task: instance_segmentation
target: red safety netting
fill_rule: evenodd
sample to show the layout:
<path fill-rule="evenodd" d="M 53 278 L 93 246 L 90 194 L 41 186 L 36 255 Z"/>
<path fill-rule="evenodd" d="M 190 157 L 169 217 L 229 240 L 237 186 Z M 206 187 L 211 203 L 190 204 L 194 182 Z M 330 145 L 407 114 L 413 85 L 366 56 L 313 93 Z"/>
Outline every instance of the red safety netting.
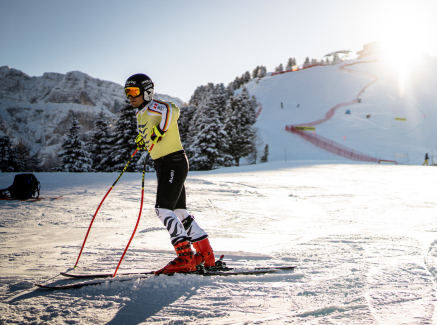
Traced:
<path fill-rule="evenodd" d="M 373 61 L 366 61 L 364 62 L 356 62 L 354 63 L 341 65 L 339 68 L 340 71 L 355 74 L 373 79 L 373 80 L 360 90 L 355 99 L 340 103 L 331 108 L 326 114 L 325 117 L 312 122 L 286 126 L 287 131 L 300 136 L 300 137 L 318 147 L 335 154 L 356 161 L 379 162 L 379 159 L 359 152 L 317 134 L 295 128 L 298 126 L 306 126 L 313 127 L 321 124 L 330 119 L 338 108 L 354 104 L 358 102 L 360 96 L 365 89 L 375 82 L 379 78 L 371 74 L 353 70 L 345 69 L 345 67 L 361 63 L 375 62 Z"/>
<path fill-rule="evenodd" d="M 295 126 L 286 126 L 286 130 L 290 132 L 298 135 L 307 141 L 318 147 L 335 154 L 349 159 L 357 161 L 378 162 L 379 159 L 359 152 L 338 143 L 332 140 L 330 140 L 322 136 L 307 131 L 296 129 Z"/>

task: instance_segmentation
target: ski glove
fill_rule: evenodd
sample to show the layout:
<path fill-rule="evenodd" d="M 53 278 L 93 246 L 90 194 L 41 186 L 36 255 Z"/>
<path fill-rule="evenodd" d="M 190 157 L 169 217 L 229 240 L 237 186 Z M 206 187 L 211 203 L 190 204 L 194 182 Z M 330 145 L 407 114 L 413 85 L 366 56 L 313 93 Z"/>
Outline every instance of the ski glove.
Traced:
<path fill-rule="evenodd" d="M 145 142 L 141 134 L 138 134 L 138 135 L 135 140 L 137 147 L 138 150 L 145 150 L 147 149 L 145 143 Z"/>
<path fill-rule="evenodd" d="M 152 144 L 155 144 L 163 139 L 161 138 L 165 136 L 165 131 L 160 130 L 159 125 L 158 126 L 154 126 L 152 129 L 151 136 Z"/>

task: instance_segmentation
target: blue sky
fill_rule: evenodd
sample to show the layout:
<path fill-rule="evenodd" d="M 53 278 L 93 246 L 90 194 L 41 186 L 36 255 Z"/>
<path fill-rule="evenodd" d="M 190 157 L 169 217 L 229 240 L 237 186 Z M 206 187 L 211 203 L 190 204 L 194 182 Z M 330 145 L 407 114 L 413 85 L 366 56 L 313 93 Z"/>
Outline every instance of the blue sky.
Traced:
<path fill-rule="evenodd" d="M 73 1 L 55 0 L 0 0 L 0 66 L 7 65 L 33 76 L 40 76 L 45 72 L 64 72 L 78 70 L 97 78 L 123 84 L 127 77 L 139 72 L 148 74 L 155 82 L 157 92 L 175 96 L 188 101 L 197 86 L 210 82 L 227 84 L 246 71 L 251 71 L 258 65 L 265 65 L 270 72 L 281 63 L 286 64 L 288 58 L 294 57 L 300 65 L 307 56 L 319 59 L 331 51 L 347 49 L 355 52 L 361 50 L 363 44 L 387 38 L 395 38 L 404 44 L 414 44 L 415 49 L 437 56 L 437 24 L 435 17 L 437 10 L 437 1 L 433 0 L 262 0 L 224 0 L 220 1 L 180 0 L 139 1 L 103 0 L 77 0 Z"/>

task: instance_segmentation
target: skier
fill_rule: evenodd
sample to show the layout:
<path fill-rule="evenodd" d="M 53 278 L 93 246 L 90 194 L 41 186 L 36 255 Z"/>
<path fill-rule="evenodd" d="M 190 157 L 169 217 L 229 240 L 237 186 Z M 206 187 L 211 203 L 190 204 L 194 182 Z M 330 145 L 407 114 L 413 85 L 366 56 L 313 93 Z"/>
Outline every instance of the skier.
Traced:
<path fill-rule="evenodd" d="M 428 162 L 429 157 L 427 152 L 425 155 L 425 160 L 423 164 L 424 165 L 428 166 L 429 165 Z"/>
<path fill-rule="evenodd" d="M 172 244 L 178 256 L 154 274 L 196 271 L 196 265 L 204 262 L 205 267 L 215 266 L 215 257 L 209 242 L 207 233 L 200 227 L 192 215 L 187 212 L 186 203 L 186 193 L 184 183 L 189 170 L 188 161 L 181 143 L 177 122 L 180 113 L 179 109 L 174 103 L 153 99 L 155 91 L 153 82 L 146 74 L 135 74 L 128 78 L 125 84 L 125 93 L 131 104 L 136 110 L 138 135 L 136 139 L 137 147 L 142 150 L 148 150 L 154 162 L 158 182 L 155 209 L 157 215 L 169 232 Z M 195 255 L 192 249 L 191 242 L 196 251 Z"/>

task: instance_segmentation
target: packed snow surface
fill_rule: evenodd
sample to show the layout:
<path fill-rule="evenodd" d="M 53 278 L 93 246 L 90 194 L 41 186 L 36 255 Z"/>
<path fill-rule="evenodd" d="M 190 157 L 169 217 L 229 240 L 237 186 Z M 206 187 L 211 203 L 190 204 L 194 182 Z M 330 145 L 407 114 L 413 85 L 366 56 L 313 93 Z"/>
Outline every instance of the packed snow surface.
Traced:
<path fill-rule="evenodd" d="M 297 265 L 296 271 L 282 271 L 275 274 L 223 277 L 205 277 L 194 275 L 161 276 L 60 291 L 53 291 L 34 287 L 32 283 L 61 284 L 78 281 L 60 276 L 59 272 L 70 270 L 74 265 L 91 219 L 100 201 L 117 177 L 117 173 L 101 174 L 36 173 L 42 185 L 42 197 L 64 196 L 60 199 L 34 202 L 16 201 L 0 201 L 0 273 L 0 323 L 7 324 L 335 324 L 437 324 L 436 296 L 437 252 L 436 201 L 431 181 L 437 177 L 437 169 L 429 167 L 350 163 L 318 161 L 276 162 L 204 172 L 190 172 L 186 184 L 190 211 L 209 235 L 217 257 L 224 253 L 227 264 L 239 267 L 274 265 Z M 134 228 L 138 216 L 141 193 L 141 174 L 131 173 L 123 176 L 109 195 L 96 218 L 77 269 L 71 272 L 97 271 L 113 272 Z M 154 213 L 156 181 L 154 173 L 147 173 L 145 181 L 145 204 L 138 231 L 121 266 L 122 271 L 135 270 L 153 270 L 161 267 L 174 257 L 168 233 Z M 0 189 L 11 185 L 14 174 L 0 173 Z"/>
<path fill-rule="evenodd" d="M 358 152 L 384 160 L 393 160 L 403 164 L 422 164 L 426 153 L 437 155 L 437 90 L 437 58 L 424 58 L 410 64 L 397 65 L 389 60 L 375 61 L 362 60 L 346 61 L 338 65 L 312 67 L 308 69 L 280 74 L 269 74 L 261 79 L 254 79 L 245 85 L 251 95 L 255 95 L 262 108 L 256 123 L 261 141 L 269 146 L 270 160 L 347 160 L 315 146 L 296 135 L 286 131 L 285 127 L 291 125 L 304 125 L 324 118 L 330 109 L 339 104 L 355 101 L 349 105 L 337 109 L 332 117 L 315 127 L 315 133 Z"/>

